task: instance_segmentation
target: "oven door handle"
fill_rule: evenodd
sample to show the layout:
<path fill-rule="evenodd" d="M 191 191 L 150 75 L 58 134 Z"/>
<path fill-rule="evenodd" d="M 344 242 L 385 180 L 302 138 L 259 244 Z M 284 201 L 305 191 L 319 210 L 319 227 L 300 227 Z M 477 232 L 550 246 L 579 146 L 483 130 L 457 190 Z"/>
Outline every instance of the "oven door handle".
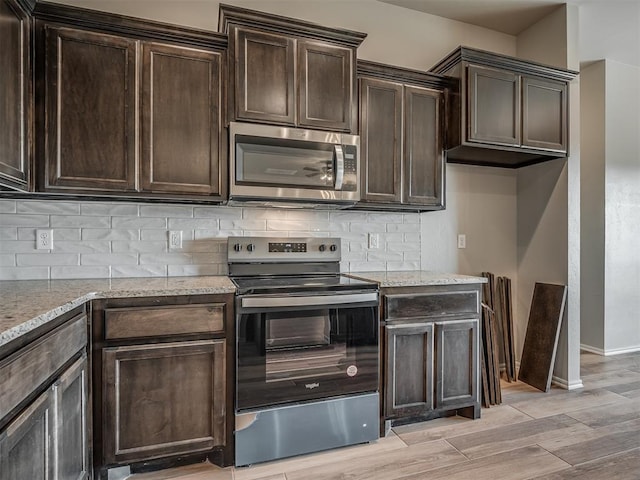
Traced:
<path fill-rule="evenodd" d="M 378 302 L 378 292 L 371 293 L 364 293 L 337 295 L 290 296 L 284 297 L 254 297 L 256 296 L 246 297 L 241 299 L 241 306 L 245 308 L 260 308 L 281 307 L 304 306 L 327 306 L 347 304 L 354 304 L 366 302 Z"/>

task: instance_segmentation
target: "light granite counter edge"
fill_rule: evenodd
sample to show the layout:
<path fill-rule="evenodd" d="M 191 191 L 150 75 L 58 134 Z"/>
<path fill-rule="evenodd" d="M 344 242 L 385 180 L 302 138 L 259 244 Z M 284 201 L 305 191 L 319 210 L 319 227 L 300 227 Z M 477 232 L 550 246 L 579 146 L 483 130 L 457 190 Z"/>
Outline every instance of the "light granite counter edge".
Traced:
<path fill-rule="evenodd" d="M 347 275 L 359 279 L 377 282 L 381 288 L 396 287 L 430 286 L 447 285 L 474 284 L 482 284 L 488 282 L 487 278 L 475 276 L 437 272 L 425 271 L 397 271 L 395 272 L 376 271 L 372 272 L 352 272 Z"/>
<path fill-rule="evenodd" d="M 0 331 L 0 349 L 11 342 L 28 333 L 42 326 L 68 312 L 84 304 L 89 301 L 97 299 L 116 298 L 129 298 L 155 296 L 159 297 L 177 295 L 195 295 L 218 294 L 226 294 L 235 292 L 235 287 L 223 286 L 225 287 L 199 288 L 144 290 L 115 290 L 90 292 L 73 299 L 65 302 L 34 317 L 17 324 L 3 331 Z"/>

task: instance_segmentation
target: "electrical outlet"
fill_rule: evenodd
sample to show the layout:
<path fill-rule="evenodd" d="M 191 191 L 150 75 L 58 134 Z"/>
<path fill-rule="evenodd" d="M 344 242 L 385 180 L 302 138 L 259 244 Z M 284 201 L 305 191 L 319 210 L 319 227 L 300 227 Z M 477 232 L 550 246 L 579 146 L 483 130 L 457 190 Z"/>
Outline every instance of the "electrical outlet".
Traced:
<path fill-rule="evenodd" d="M 461 249 L 465 249 L 466 247 L 466 235 L 464 234 L 458 234 L 457 243 L 458 248 Z"/>
<path fill-rule="evenodd" d="M 379 235 L 376 233 L 369 233 L 368 236 L 368 248 L 371 249 L 378 249 L 379 247 Z"/>
<path fill-rule="evenodd" d="M 181 249 L 182 247 L 182 231 L 169 231 L 169 248 L 172 249 Z"/>
<path fill-rule="evenodd" d="M 53 230 L 47 229 L 45 230 L 36 230 L 36 249 L 53 250 Z"/>

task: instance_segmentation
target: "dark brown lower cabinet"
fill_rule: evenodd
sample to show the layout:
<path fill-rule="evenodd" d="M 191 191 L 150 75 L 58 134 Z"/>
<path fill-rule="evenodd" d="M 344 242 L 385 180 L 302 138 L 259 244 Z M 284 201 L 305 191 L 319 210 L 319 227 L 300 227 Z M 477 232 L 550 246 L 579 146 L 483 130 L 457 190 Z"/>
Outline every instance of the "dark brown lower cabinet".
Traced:
<path fill-rule="evenodd" d="M 58 380 L 26 408 L 0 435 L 0 480 L 84 480 L 89 478 L 87 403 L 87 356 L 82 356 L 60 376 Z"/>
<path fill-rule="evenodd" d="M 70 367 L 53 386 L 53 394 L 55 419 L 54 423 L 56 435 L 56 480 L 84 480 L 89 478 L 90 465 L 89 461 L 88 414 L 88 365 L 87 360 L 84 355 Z"/>
<path fill-rule="evenodd" d="M 115 347 L 108 347 L 103 350 L 104 460 L 108 463 L 136 462 L 158 457 L 211 450 L 215 446 L 224 444 L 225 432 L 225 339 L 208 340 Z"/>
<path fill-rule="evenodd" d="M 50 440 L 53 430 L 53 393 L 50 388 L 36 400 L 0 434 L 0 480 L 47 480 L 54 479 L 52 451 L 50 444 Z"/>
<path fill-rule="evenodd" d="M 467 406 L 475 401 L 478 395 L 477 373 L 478 369 L 477 361 L 478 355 L 477 347 L 478 343 L 478 319 L 456 321 L 440 322 L 435 323 L 436 363 L 436 397 L 435 402 L 436 408 L 454 408 Z"/>
<path fill-rule="evenodd" d="M 428 322 L 385 326 L 385 339 L 387 347 L 386 369 L 387 385 L 385 400 L 385 415 L 389 417 L 400 416 L 433 410 L 433 323 Z"/>
<path fill-rule="evenodd" d="M 382 363 L 384 367 L 382 374 L 383 403 L 382 416 L 386 429 L 392 425 L 418 421 L 456 413 L 465 417 L 478 418 L 480 414 L 479 384 L 479 321 L 481 292 L 478 284 L 444 285 L 418 287 L 394 287 L 382 289 L 383 331 Z"/>

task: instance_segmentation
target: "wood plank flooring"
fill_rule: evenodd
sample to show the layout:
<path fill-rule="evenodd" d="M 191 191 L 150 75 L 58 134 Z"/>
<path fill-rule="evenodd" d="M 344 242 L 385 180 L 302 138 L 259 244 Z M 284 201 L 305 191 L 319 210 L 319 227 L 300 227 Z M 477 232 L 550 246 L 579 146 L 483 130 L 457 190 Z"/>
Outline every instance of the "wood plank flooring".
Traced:
<path fill-rule="evenodd" d="M 360 445 L 246 467 L 224 469 L 205 464 L 130 476 L 130 480 L 466 480 L 640 480 L 640 353 L 608 357 L 583 353 L 580 360 L 584 389 L 568 391 L 553 387 L 548 394 L 522 383 L 503 383 L 503 404 L 482 410 L 481 420 L 471 420 L 453 417 L 394 428 L 389 436 L 368 445 Z"/>

